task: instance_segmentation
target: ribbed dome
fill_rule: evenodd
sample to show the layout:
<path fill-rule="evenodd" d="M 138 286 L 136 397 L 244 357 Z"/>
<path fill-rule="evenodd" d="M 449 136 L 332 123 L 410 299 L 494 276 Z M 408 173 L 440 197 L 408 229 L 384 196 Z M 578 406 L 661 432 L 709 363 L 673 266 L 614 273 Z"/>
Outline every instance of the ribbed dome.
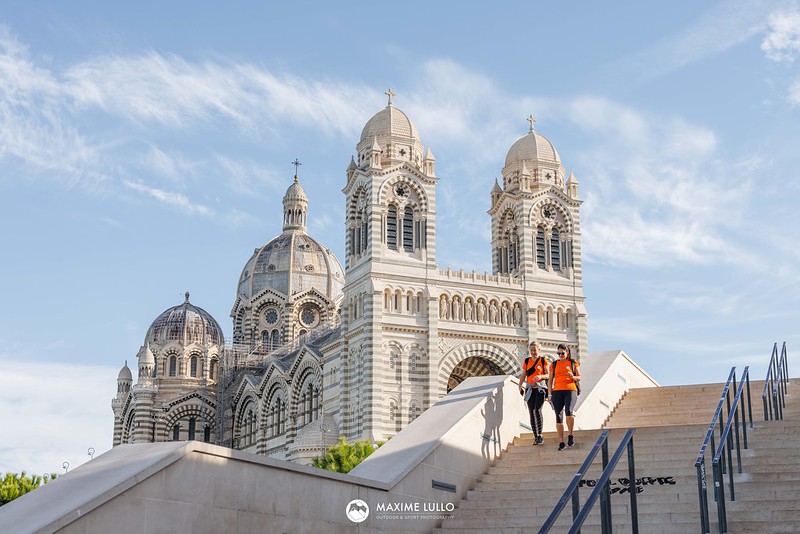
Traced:
<path fill-rule="evenodd" d="M 304 189 L 296 180 L 294 183 L 290 185 L 285 194 L 284 198 L 284 202 L 291 201 L 308 201 L 308 198 Z"/>
<path fill-rule="evenodd" d="M 118 381 L 126 380 L 127 381 L 132 381 L 132 373 L 130 369 L 127 365 L 127 359 L 124 365 L 121 369 L 118 375 Z"/>
<path fill-rule="evenodd" d="M 333 446 L 338 442 L 339 428 L 335 420 L 331 415 L 325 414 L 322 421 L 318 420 L 312 422 L 303 427 L 299 430 L 295 439 L 289 450 L 293 452 L 306 450 L 319 451 L 326 449 Z"/>
<path fill-rule="evenodd" d="M 286 296 L 290 296 L 314 287 L 332 301 L 338 301 L 343 296 L 344 272 L 338 260 L 331 251 L 303 232 L 290 232 L 283 233 L 256 250 L 243 269 L 239 282 L 238 295 L 248 299 L 269 287 Z"/>
<path fill-rule="evenodd" d="M 367 140 L 371 140 L 375 137 L 380 137 L 389 135 L 410 138 L 419 141 L 419 137 L 416 127 L 405 113 L 392 105 L 388 105 L 377 113 L 367 122 L 362 131 L 361 136 L 361 141 Z"/>
<path fill-rule="evenodd" d="M 508 151 L 505 162 L 506 167 L 515 163 L 526 162 L 542 162 L 560 165 L 561 163 L 559 155 L 553 145 L 548 139 L 534 131 L 530 132 L 515 142 Z"/>
<path fill-rule="evenodd" d="M 150 343 L 163 344 L 170 341 L 180 341 L 184 346 L 196 342 L 206 345 L 225 345 L 222 330 L 216 320 L 207 312 L 201 308 L 193 305 L 189 302 L 189 295 L 188 291 L 184 302 L 165 311 L 155 319 L 147 332 L 145 340 L 145 347 Z"/>

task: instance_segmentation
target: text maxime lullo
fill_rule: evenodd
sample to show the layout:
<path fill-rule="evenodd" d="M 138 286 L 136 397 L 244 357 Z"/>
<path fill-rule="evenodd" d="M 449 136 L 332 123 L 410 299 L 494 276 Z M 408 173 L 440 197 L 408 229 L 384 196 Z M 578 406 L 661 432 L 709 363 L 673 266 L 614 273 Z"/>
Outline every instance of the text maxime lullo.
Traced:
<path fill-rule="evenodd" d="M 430 512 L 452 512 L 455 508 L 453 503 L 433 502 L 408 502 L 406 503 L 378 503 L 376 506 L 376 512 L 405 512 L 409 513 Z"/>

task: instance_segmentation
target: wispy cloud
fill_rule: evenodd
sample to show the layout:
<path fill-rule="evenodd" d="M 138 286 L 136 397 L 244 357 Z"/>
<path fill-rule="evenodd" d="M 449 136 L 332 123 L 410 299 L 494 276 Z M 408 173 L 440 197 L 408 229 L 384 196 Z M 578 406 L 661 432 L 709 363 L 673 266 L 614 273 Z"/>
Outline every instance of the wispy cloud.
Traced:
<path fill-rule="evenodd" d="M 718 142 L 713 131 L 680 118 L 649 116 L 615 102 L 589 96 L 565 103 L 567 113 L 577 128 L 598 129 L 597 144 L 579 156 L 594 187 L 585 189 L 584 228 L 586 257 L 605 263 L 662 266 L 685 262 L 704 263 L 741 261 L 744 253 L 723 229 L 731 227 L 725 214 L 742 210 L 746 205 L 751 187 L 747 179 L 732 180 L 731 173 L 740 174 L 735 161 L 728 164 L 717 159 L 716 154 Z"/>
<path fill-rule="evenodd" d="M 758 35 L 763 30 L 767 12 L 775 6 L 767 0 L 725 0 L 717 3 L 702 15 L 696 18 L 687 26 L 659 43 L 645 49 L 613 65 L 609 70 L 615 77 L 624 76 L 633 83 L 639 83 L 661 77 L 693 63 L 718 55 Z"/>
<path fill-rule="evenodd" d="M 179 56 L 151 52 L 140 56 L 109 56 L 94 58 L 71 67 L 65 73 L 65 88 L 79 108 L 99 108 L 110 114 L 144 122 L 152 121 L 178 128 L 219 119 L 231 121 L 247 131 L 275 127 L 282 123 L 293 123 L 315 128 L 326 134 L 353 134 L 368 115 L 370 107 L 365 103 L 376 100 L 374 91 L 363 86 L 319 81 L 309 81 L 289 74 L 280 75 L 247 63 L 223 62 L 192 63 Z"/>
<path fill-rule="evenodd" d="M 145 194 L 155 199 L 159 202 L 167 206 L 176 208 L 186 213 L 207 216 L 214 215 L 214 211 L 203 205 L 191 202 L 185 195 L 178 193 L 166 191 L 140 183 L 124 180 L 124 185 L 132 190 Z"/>
<path fill-rule="evenodd" d="M 216 154 L 213 158 L 213 162 L 222 178 L 228 183 L 232 191 L 239 194 L 252 195 L 264 186 L 274 191 L 285 184 L 278 179 L 278 173 L 252 161 L 240 160 L 235 160 L 221 154 Z"/>
<path fill-rule="evenodd" d="M 618 77 L 623 70 L 629 78 L 641 81 L 659 77 L 706 58 L 721 54 L 729 49 L 754 37 L 763 31 L 767 14 L 774 8 L 774 3 L 766 0 L 725 0 L 717 3 L 702 15 L 694 19 L 689 25 L 660 43 L 645 49 L 626 59 L 612 69 Z"/>
<path fill-rule="evenodd" d="M 101 188 L 109 180 L 108 176 L 98 164 L 101 156 L 99 147 L 87 139 L 77 128 L 64 118 L 60 100 L 62 95 L 60 84 L 50 71 L 36 66 L 26 47 L 12 36 L 7 28 L 0 26 L 0 132 L 0 159 L 8 165 L 21 162 L 37 173 L 46 173 L 48 178 L 66 187 L 83 186 L 92 189 Z"/>

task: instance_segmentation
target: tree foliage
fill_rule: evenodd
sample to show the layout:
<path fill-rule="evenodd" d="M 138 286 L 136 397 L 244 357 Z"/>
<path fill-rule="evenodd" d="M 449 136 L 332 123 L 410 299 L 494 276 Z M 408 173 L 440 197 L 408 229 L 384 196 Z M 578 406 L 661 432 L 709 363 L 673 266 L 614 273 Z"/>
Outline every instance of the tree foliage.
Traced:
<path fill-rule="evenodd" d="M 17 498 L 36 489 L 42 484 L 44 484 L 56 478 L 57 474 L 53 473 L 47 474 L 46 472 L 43 476 L 35 475 L 28 475 L 23 470 L 20 474 L 14 473 L 6 473 L 0 477 L 0 507 Z"/>
<path fill-rule="evenodd" d="M 362 461 L 373 453 L 375 449 L 381 446 L 383 442 L 377 443 L 375 447 L 367 440 L 359 441 L 352 443 L 347 443 L 343 437 L 339 437 L 338 443 L 328 449 L 325 455 L 314 458 L 312 464 L 316 467 L 340 473 L 347 473 Z"/>

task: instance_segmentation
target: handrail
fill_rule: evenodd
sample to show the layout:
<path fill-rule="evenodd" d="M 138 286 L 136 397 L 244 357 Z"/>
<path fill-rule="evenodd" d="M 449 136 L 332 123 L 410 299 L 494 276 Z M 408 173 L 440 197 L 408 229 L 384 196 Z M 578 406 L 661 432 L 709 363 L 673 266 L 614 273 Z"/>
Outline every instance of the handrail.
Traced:
<path fill-rule="evenodd" d="M 726 467 L 724 461 L 720 462 L 727 450 L 727 469 L 729 477 L 729 484 L 732 501 L 735 501 L 734 478 L 732 460 L 733 437 L 731 433 L 732 424 L 736 426 L 735 432 L 737 463 L 737 473 L 742 473 L 741 453 L 739 439 L 739 405 L 742 409 L 742 422 L 741 427 L 744 438 L 744 448 L 748 448 L 746 435 L 747 421 L 744 406 L 741 402 L 745 382 L 747 386 L 747 403 L 751 404 L 749 381 L 749 367 L 745 367 L 741 381 L 736 391 L 725 426 L 721 435 L 719 446 L 715 452 L 712 461 L 712 470 L 717 503 L 718 521 L 720 534 L 727 532 L 727 523 L 723 474 Z M 750 409 L 750 425 L 753 429 L 752 411 Z"/>
<path fill-rule="evenodd" d="M 610 533 L 612 529 L 609 480 L 621 457 L 624 450 L 628 450 L 629 490 L 631 503 L 630 510 L 632 518 L 632 533 L 638 534 L 638 516 L 633 437 L 636 429 L 629 429 L 626 433 L 610 461 L 608 459 L 608 430 L 603 430 L 581 466 L 543 525 L 537 533 L 542 534 L 548 533 L 570 499 L 572 500 L 573 516 L 573 523 L 569 534 L 579 533 L 581 526 L 599 497 L 601 504 L 601 524 L 603 533 Z M 603 454 L 603 470 L 593 490 L 582 509 L 579 508 L 578 488 L 583 475 L 587 472 L 597 454 L 602 448 Z"/>
<path fill-rule="evenodd" d="M 762 400 L 764 411 L 764 420 L 783 420 L 783 408 L 785 408 L 785 397 L 788 380 L 788 371 L 786 347 L 786 343 L 784 340 L 779 357 L 777 341 L 774 345 L 770 360 L 762 394 Z M 768 396 L 768 387 L 772 394 Z"/>
<path fill-rule="evenodd" d="M 594 489 L 588 498 L 569 531 L 569 534 L 576 534 L 580 532 L 580 528 L 583 524 L 597 499 L 601 498 L 601 524 L 603 533 L 612 532 L 611 511 L 609 497 L 609 480 L 624 451 L 628 451 L 629 477 L 629 492 L 631 500 L 632 533 L 638 534 L 638 510 L 636 497 L 637 491 L 635 473 L 633 445 L 633 435 L 637 429 L 629 429 L 623 438 L 614 454 L 598 480 Z"/>
<path fill-rule="evenodd" d="M 717 421 L 720 420 L 720 428 L 722 432 L 722 422 L 720 418 L 724 402 L 728 399 L 728 394 L 731 382 L 735 383 L 735 367 L 732 367 L 727 380 L 722 391 L 721 397 L 713 416 L 707 432 L 700 448 L 695 464 L 697 471 L 701 526 L 703 533 L 710 532 L 710 523 L 708 507 L 707 482 L 705 463 L 705 453 L 710 441 L 712 451 L 715 449 L 714 438 L 714 431 Z"/>
<path fill-rule="evenodd" d="M 603 447 L 607 448 L 607 439 L 609 432 L 607 429 L 602 431 L 583 463 L 575 474 L 551 513 L 539 531 L 539 534 L 545 534 L 550 530 L 571 497 L 573 504 L 573 520 L 577 516 L 578 510 L 578 487 L 584 475 L 588 470 L 597 454 Z"/>

